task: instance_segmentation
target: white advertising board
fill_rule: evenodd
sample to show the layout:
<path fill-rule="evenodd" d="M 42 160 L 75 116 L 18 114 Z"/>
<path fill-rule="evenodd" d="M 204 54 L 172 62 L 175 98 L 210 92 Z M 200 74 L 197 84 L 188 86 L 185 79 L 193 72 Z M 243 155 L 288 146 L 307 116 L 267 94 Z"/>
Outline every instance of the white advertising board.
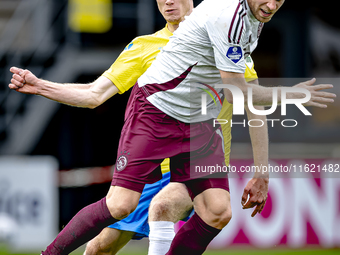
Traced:
<path fill-rule="evenodd" d="M 54 158 L 46 156 L 35 156 L 9 157 L 1 156 L 0 161 L 0 237 L 9 239 L 12 248 L 17 251 L 23 250 L 26 251 L 30 250 L 35 251 L 45 249 L 48 244 L 55 238 L 58 230 L 58 175 L 57 177 L 58 163 Z M 6 221 L 9 217 L 11 220 Z"/>

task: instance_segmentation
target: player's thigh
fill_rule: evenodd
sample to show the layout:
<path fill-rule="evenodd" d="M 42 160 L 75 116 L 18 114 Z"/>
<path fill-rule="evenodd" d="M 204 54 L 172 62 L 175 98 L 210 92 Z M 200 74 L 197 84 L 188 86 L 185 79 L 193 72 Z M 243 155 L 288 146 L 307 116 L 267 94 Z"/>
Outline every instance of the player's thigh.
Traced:
<path fill-rule="evenodd" d="M 149 221 L 155 221 L 160 220 L 177 222 L 179 220 L 187 217 L 190 212 L 192 208 L 193 204 L 186 187 L 184 184 L 176 182 L 171 182 L 160 191 L 152 200 L 149 210 Z"/>
<path fill-rule="evenodd" d="M 86 248 L 85 255 L 96 255 L 94 254 L 103 255 L 114 255 L 129 242 L 132 238 L 134 234 L 134 232 L 127 231 L 123 231 L 112 228 L 104 228 L 99 235 L 98 235 L 87 244 Z"/>
<path fill-rule="evenodd" d="M 196 213 L 208 224 L 212 226 L 220 229 L 224 227 L 230 220 L 232 215 L 230 200 L 230 195 L 228 191 L 224 189 L 218 188 L 210 188 L 205 190 L 194 198 L 194 208 Z"/>

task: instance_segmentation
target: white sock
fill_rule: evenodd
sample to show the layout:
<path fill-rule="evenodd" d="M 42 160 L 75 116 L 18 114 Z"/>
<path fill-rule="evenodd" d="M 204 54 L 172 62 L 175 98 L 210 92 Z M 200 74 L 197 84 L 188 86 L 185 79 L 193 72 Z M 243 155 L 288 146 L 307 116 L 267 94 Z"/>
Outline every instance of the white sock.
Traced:
<path fill-rule="evenodd" d="M 149 248 L 148 255 L 165 255 L 168 251 L 171 245 L 171 243 L 175 235 L 174 228 L 174 224 L 173 222 L 165 221 L 151 221 L 153 222 L 149 222 L 150 231 L 149 238 Z"/>

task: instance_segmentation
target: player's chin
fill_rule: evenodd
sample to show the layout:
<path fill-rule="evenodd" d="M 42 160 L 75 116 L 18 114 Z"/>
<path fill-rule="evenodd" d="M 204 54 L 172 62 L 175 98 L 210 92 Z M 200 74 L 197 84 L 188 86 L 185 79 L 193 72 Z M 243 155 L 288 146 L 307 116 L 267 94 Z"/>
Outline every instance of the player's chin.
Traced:
<path fill-rule="evenodd" d="M 167 18 L 167 22 L 173 25 L 177 25 L 181 22 L 181 18 L 177 15 L 172 15 Z"/>
<path fill-rule="evenodd" d="M 259 19 L 260 22 L 265 23 L 269 23 L 267 22 L 271 21 L 272 16 L 268 18 L 263 18 Z"/>
<path fill-rule="evenodd" d="M 256 19 L 261 22 L 263 23 L 267 23 L 267 22 L 271 21 L 271 20 L 273 16 L 274 15 L 271 15 L 267 17 L 265 17 L 259 14 L 260 15 L 257 15 Z"/>

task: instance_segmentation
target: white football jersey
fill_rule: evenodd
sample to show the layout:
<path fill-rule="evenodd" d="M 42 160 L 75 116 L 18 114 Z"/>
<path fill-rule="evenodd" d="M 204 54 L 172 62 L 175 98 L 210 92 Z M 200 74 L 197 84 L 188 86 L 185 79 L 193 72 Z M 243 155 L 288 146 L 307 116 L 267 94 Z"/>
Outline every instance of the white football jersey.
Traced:
<path fill-rule="evenodd" d="M 191 14 L 183 21 L 170 39 L 169 43 L 164 47 L 150 67 L 138 80 L 138 85 L 151 103 L 159 109 L 170 116 L 183 122 L 190 123 L 216 118 L 221 108 L 218 98 L 208 85 L 222 83 L 219 70 L 241 73 L 245 73 L 245 59 L 256 47 L 263 24 L 254 18 L 250 10 L 246 0 L 205 0 L 196 7 Z M 207 93 L 207 112 L 204 116 L 201 112 L 202 93 Z M 222 97 L 222 89 L 215 90 Z"/>

